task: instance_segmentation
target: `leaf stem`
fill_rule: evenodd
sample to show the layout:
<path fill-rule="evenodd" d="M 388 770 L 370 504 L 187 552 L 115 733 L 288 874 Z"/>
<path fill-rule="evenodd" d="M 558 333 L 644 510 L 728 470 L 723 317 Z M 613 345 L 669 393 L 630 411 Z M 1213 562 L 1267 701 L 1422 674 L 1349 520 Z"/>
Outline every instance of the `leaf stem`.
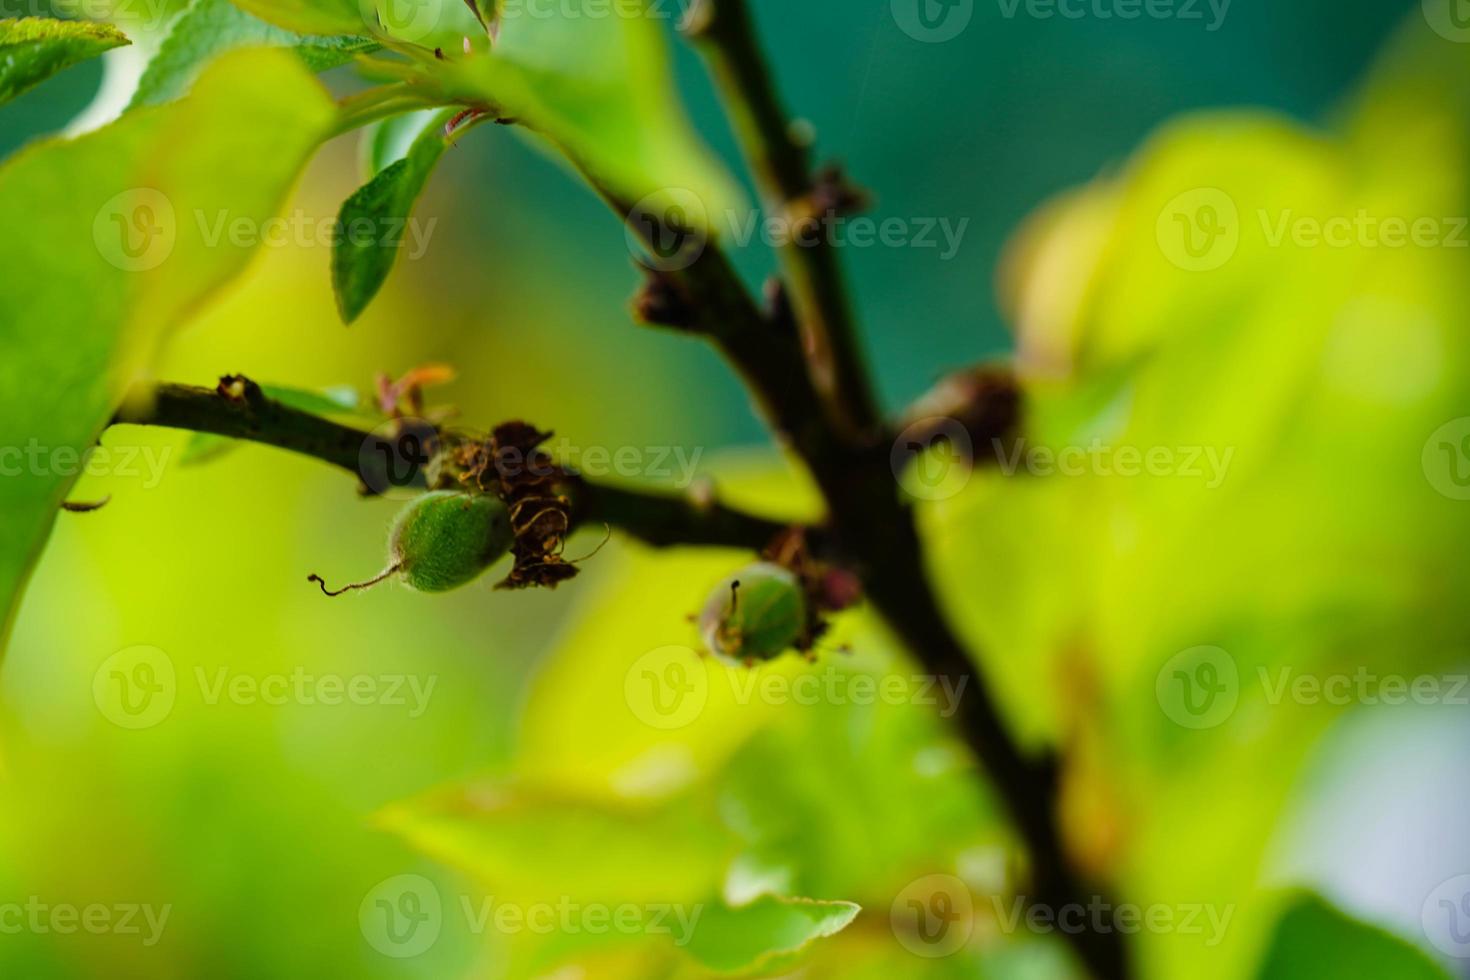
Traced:
<path fill-rule="evenodd" d="M 338 101 L 338 118 L 332 131 L 331 136 L 340 136 L 382 119 L 402 113 L 438 107 L 440 103 L 425 96 L 405 83 L 393 83 L 374 88 L 349 96 Z"/>

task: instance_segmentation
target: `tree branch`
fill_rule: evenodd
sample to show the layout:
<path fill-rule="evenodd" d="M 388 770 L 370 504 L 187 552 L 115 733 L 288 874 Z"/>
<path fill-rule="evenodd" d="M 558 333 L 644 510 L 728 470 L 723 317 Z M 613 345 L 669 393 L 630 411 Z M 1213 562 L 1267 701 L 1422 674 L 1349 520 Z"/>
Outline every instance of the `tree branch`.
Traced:
<path fill-rule="evenodd" d="M 141 385 L 133 389 L 111 423 L 162 427 L 213 434 L 272 446 L 316 459 L 356 475 L 365 487 L 388 485 L 382 468 L 364 473 L 363 467 L 386 467 L 380 454 L 361 452 L 372 434 L 270 400 L 252 381 L 236 376 L 224 378 L 216 389 L 175 384 Z M 677 494 L 606 486 L 572 473 L 565 484 L 577 525 L 607 524 L 655 547 L 686 545 L 761 550 L 790 525 L 723 506 L 706 493 Z"/>
<path fill-rule="evenodd" d="M 787 247 L 783 255 L 803 342 L 781 331 L 781 319 L 764 315 L 712 242 L 689 267 L 653 275 L 653 287 L 677 293 L 678 327 L 705 334 L 727 355 L 746 381 L 773 430 L 792 444 L 805 460 L 828 505 L 831 548 L 860 574 L 870 600 L 924 668 L 938 677 L 968 684 L 957 719 L 964 737 L 1007 806 L 1031 861 L 1029 904 L 1059 914 L 1063 908 L 1090 908 L 1102 891 L 1072 866 L 1059 823 L 1060 778 L 1054 757 L 1028 755 L 1012 737 L 991 691 L 948 621 L 928 576 L 914 514 L 901 498 L 887 447 L 880 439 L 852 438 L 877 431 L 876 412 L 834 256 L 827 245 Z M 805 151 L 789 134 L 743 0 L 696 0 L 685 29 L 705 50 L 770 207 L 790 217 L 812 198 Z M 1117 931 L 1083 931 L 1065 935 L 1079 958 L 1097 980 L 1122 980 L 1129 975 L 1127 947 Z M 631 228 L 642 228 L 647 222 L 629 221 L 631 209 L 608 197 Z M 961 424 L 983 429 L 990 419 L 965 417 Z"/>
<path fill-rule="evenodd" d="M 813 179 L 806 146 L 794 137 L 775 89 L 772 74 L 762 54 L 745 0 L 695 0 L 682 27 L 705 55 L 729 113 L 738 140 L 752 168 L 766 211 L 804 232 L 826 220 L 839 206 L 843 193 L 837 186 L 821 186 Z M 872 434 L 881 421 L 858 344 L 855 323 L 835 251 L 825 234 L 817 233 L 811 242 L 791 234 L 779 252 L 801 333 L 806 362 L 826 414 L 845 437 L 854 442 Z"/>

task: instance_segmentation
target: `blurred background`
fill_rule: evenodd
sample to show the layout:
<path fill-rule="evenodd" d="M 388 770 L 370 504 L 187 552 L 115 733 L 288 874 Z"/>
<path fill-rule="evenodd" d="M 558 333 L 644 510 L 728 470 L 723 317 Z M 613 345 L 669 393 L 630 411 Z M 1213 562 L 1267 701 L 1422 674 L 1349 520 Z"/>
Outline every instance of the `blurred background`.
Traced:
<path fill-rule="evenodd" d="M 685 618 L 740 555 L 654 554 L 617 541 L 558 592 L 506 595 L 481 587 L 433 601 L 398 588 L 328 602 L 304 578 L 361 579 L 380 569 L 394 501 L 359 502 L 343 477 L 309 461 L 249 446 L 202 466 L 184 465 L 185 436 L 115 429 L 103 441 L 157 453 L 157 475 L 84 477 L 73 498 L 113 497 L 97 514 L 63 515 L 31 584 L 0 675 L 0 899 L 170 907 L 156 944 L 128 934 L 0 934 L 0 975 L 19 977 L 705 975 L 665 961 L 522 961 L 450 912 L 433 947 L 411 957 L 385 956 L 366 934 L 360 907 L 385 880 L 423 874 L 451 906 L 496 888 L 466 873 L 442 814 L 428 831 L 393 807 L 450 784 L 536 770 L 642 792 L 721 771 L 716 811 L 784 799 L 752 774 L 799 767 L 777 749 L 853 736 L 828 750 L 831 775 L 803 774 L 796 800 L 824 792 L 849 812 L 886 797 L 873 731 L 917 726 L 928 755 L 901 754 L 919 809 L 933 783 L 950 787 L 932 807 L 973 827 L 948 855 L 876 841 L 870 827 L 823 835 L 787 827 L 781 839 L 821 867 L 788 861 L 788 885 L 869 908 L 838 959 L 805 965 L 809 975 L 1066 976 L 1053 944 L 976 939 L 976 950 L 934 962 L 892 945 L 888 901 L 928 872 L 1005 883 L 1015 860 L 982 781 L 957 760 L 931 711 L 878 720 L 781 707 L 776 742 L 711 707 L 695 728 L 662 733 L 628 716 L 627 666 L 661 647 L 696 644 Z M 1463 630 L 1451 615 L 1466 562 L 1453 552 L 1465 520 L 1442 495 L 1425 500 L 1419 449 L 1466 389 L 1459 341 L 1430 343 L 1424 358 L 1447 368 L 1402 431 L 1380 432 L 1346 412 L 1281 409 L 1289 424 L 1320 435 L 1289 453 L 1301 503 L 1263 524 L 1260 482 L 1228 511 L 1182 520 L 1180 499 L 1140 490 L 1098 539 L 1070 526 L 1084 488 L 997 503 L 1005 488 L 988 477 L 925 513 L 967 635 L 986 644 L 1015 721 L 1031 743 L 1146 745 L 1114 775 L 1093 758 L 1073 798 L 1081 848 L 1149 901 L 1281 904 L 1269 889 L 1304 884 L 1470 977 L 1427 933 L 1420 914 L 1435 885 L 1469 871 L 1470 711 L 1454 704 L 1314 713 L 1272 756 L 1259 725 L 1231 733 L 1218 765 L 1179 747 L 1184 731 L 1159 714 L 1152 679 L 1168 653 L 1199 645 L 1225 646 L 1253 677 L 1262 634 L 1341 654 L 1343 634 L 1417 673 L 1464 670 Z M 1200 20 L 1007 17 L 1005 3 L 977 2 L 968 28 L 941 44 L 905 33 L 887 0 L 753 3 L 787 105 L 814 127 L 818 149 L 875 194 L 874 216 L 965 222 L 958 248 L 848 248 L 842 253 L 885 404 L 895 412 L 950 369 L 1016 351 L 997 280 L 1003 250 L 1031 215 L 1061 192 L 1119 174 L 1160 125 L 1195 110 L 1252 106 L 1308 129 L 1329 125 L 1417 4 L 1411 0 L 1235 0 L 1215 27 L 1207 4 Z M 810 513 L 810 495 L 769 453 L 739 385 L 704 346 L 630 324 L 626 306 L 638 282 L 621 227 L 563 166 L 507 128 L 484 127 L 447 153 L 416 213 L 436 222 L 425 254 L 400 262 L 376 303 L 349 329 L 334 312 L 326 247 L 269 248 L 166 349 L 158 377 L 202 384 L 226 372 L 297 387 L 356 386 L 428 361 L 454 364 L 459 378 L 434 394 L 476 425 L 522 416 L 583 448 L 678 447 L 738 498 L 782 515 Z M 0 108 L 0 154 L 7 155 L 87 108 L 102 82 L 103 63 L 88 62 Z M 1275 918 L 1262 911 L 1226 952 L 1165 939 L 1142 957 L 1151 976 L 1255 976 Z M 129 728 L 103 707 L 113 656 L 135 649 L 175 685 L 166 715 Z M 324 219 L 362 182 L 354 137 L 344 137 L 317 155 L 289 206 Z M 301 675 L 401 679 L 401 695 L 358 705 L 249 695 L 253 683 Z M 740 173 L 732 140 L 696 58 L 676 43 L 678 84 L 700 133 Z M 1252 374 L 1234 363 L 1221 370 L 1239 385 L 1159 386 L 1142 412 L 1207 397 L 1220 413 L 1254 417 Z M 859 612 L 838 630 L 856 649 L 849 670 L 895 670 L 889 641 Z M 1169 882 L 1146 866 L 1187 866 L 1204 852 L 1249 867 L 1249 887 L 1214 871 Z M 1088 396 L 1038 396 L 1042 431 L 1075 433 Z M 1137 703 L 1109 693 L 1110 721 L 1056 707 L 1113 683 L 1143 691 Z M 1106 656 L 1114 643 L 1148 665 L 1110 682 L 1072 660 Z M 1128 851 L 1107 826 L 1155 805 L 1161 821 Z M 1356 500 L 1341 521 L 1303 530 L 1323 492 Z M 1277 302 L 1283 336 L 1329 294 Z M 752 284 L 772 270 L 768 251 L 754 245 L 733 252 Z M 1188 547 L 1210 571 L 1174 592 Z M 1334 354 L 1356 365 L 1391 362 L 1376 346 Z M 1156 614 L 1176 604 L 1196 612 L 1194 633 Z M 1233 820 L 1261 831 L 1248 842 L 1211 834 Z M 1009 628 L 986 616 L 1003 600 L 1028 622 Z M 1147 785 L 1192 787 L 1150 803 Z M 327 77 L 339 92 L 358 84 L 343 68 Z M 1309 576 L 1291 561 L 1321 544 Z M 1125 350 L 1101 368 L 1122 371 L 1136 352 Z M 522 830 L 547 856 L 563 846 Z M 1250 437 L 1227 426 L 1229 444 L 1250 449 Z M 1201 441 L 1180 422 L 1172 445 Z M 1247 482 L 1266 464 L 1240 458 Z"/>

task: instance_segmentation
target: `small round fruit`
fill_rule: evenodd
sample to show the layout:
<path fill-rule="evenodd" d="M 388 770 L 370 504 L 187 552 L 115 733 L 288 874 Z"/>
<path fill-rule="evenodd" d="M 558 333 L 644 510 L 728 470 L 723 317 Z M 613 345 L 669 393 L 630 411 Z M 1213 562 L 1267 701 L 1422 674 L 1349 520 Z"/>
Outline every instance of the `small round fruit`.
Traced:
<path fill-rule="evenodd" d="M 508 553 L 514 540 L 508 510 L 498 498 L 488 495 L 440 491 L 426 494 L 413 501 L 400 514 L 392 530 L 390 541 L 392 557 L 408 586 L 420 592 L 435 593 L 451 591 L 472 582 Z"/>
<path fill-rule="evenodd" d="M 700 618 L 700 628 L 707 647 L 716 657 L 736 663 L 773 660 L 798 644 L 807 627 L 807 603 L 801 584 L 796 575 L 784 567 L 764 562 L 749 566 L 719 585 L 711 595 Z"/>
<path fill-rule="evenodd" d="M 369 588 L 397 574 L 411 588 L 424 593 L 442 593 L 470 584 L 509 552 L 514 540 L 509 513 L 499 498 L 483 494 L 467 494 L 450 491 L 436 491 L 420 496 L 408 504 L 397 516 L 390 535 L 390 565 L 374 579 L 330 592 L 319 575 L 309 576 L 330 597 L 354 590 Z"/>

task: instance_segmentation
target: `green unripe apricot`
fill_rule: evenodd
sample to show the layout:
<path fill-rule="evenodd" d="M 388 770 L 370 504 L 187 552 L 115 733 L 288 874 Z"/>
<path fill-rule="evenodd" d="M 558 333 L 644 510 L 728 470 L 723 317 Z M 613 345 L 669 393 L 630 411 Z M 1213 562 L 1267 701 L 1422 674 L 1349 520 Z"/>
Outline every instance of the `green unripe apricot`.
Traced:
<path fill-rule="evenodd" d="M 391 533 L 390 544 L 392 558 L 407 585 L 420 592 L 434 593 L 451 591 L 472 582 L 508 553 L 514 539 L 507 509 L 498 498 L 484 494 L 469 494 L 441 491 L 427 494 L 415 500 L 399 514 Z"/>
<path fill-rule="evenodd" d="M 467 494 L 450 491 L 435 491 L 416 498 L 397 516 L 390 534 L 390 563 L 383 573 L 371 580 L 330 592 L 318 576 L 310 576 L 329 596 L 373 586 L 394 575 L 401 575 L 404 583 L 414 590 L 427 593 L 445 593 L 471 583 L 509 552 L 514 540 L 508 509 L 498 498 L 484 494 Z"/>
<path fill-rule="evenodd" d="M 784 567 L 762 562 L 747 567 L 717 587 L 710 597 L 700 617 L 700 629 L 707 647 L 717 658 L 736 663 L 773 660 L 794 647 L 805 633 L 807 626 L 807 603 L 802 586 L 796 575 Z"/>

